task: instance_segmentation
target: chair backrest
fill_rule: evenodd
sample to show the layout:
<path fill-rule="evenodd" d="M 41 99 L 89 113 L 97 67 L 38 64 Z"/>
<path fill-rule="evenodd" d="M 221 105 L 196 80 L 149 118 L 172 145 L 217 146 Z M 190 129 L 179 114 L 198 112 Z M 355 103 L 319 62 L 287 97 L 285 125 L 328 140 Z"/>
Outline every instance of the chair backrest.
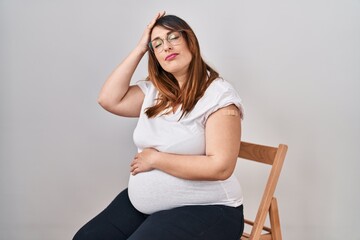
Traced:
<path fill-rule="evenodd" d="M 265 164 L 271 165 L 271 169 L 268 178 L 257 213 L 255 220 L 251 221 L 246 219 L 245 223 L 253 226 L 250 234 L 244 233 L 244 239 L 249 239 L 254 240 L 261 239 L 263 229 L 268 232 L 269 240 L 270 239 L 281 240 L 280 224 L 278 215 L 276 198 L 274 198 L 274 194 L 279 177 L 281 171 L 288 147 L 284 144 L 281 144 L 277 147 L 273 147 L 245 142 L 241 142 L 238 158 L 254 161 Z M 271 227 L 264 227 L 265 220 L 268 213 L 269 213 Z"/>

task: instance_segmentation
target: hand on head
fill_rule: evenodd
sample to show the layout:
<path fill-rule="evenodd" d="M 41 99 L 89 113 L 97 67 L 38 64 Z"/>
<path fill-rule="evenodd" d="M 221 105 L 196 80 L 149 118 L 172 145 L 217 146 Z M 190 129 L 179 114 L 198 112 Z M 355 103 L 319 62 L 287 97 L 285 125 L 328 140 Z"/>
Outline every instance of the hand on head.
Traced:
<path fill-rule="evenodd" d="M 147 26 L 140 40 L 139 44 L 138 44 L 141 49 L 145 52 L 148 50 L 148 44 L 150 40 L 150 33 L 155 24 L 157 20 L 158 19 L 162 17 L 166 14 L 166 11 L 160 11 L 162 12 L 158 12 L 156 15 L 150 22 Z"/>
<path fill-rule="evenodd" d="M 147 26 L 147 28 L 151 30 L 153 27 L 157 19 L 161 18 L 162 17 L 166 14 L 166 11 L 160 11 L 162 12 L 158 12 L 157 14 L 151 21 Z"/>

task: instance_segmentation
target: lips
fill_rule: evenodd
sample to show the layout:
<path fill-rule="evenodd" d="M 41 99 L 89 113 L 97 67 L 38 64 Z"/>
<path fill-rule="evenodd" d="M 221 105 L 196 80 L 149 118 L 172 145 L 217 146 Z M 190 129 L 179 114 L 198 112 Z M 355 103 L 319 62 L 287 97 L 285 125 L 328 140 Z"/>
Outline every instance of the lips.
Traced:
<path fill-rule="evenodd" d="M 177 53 L 173 53 L 171 54 L 167 56 L 166 55 L 165 61 L 169 61 L 175 59 L 176 58 L 178 54 Z"/>

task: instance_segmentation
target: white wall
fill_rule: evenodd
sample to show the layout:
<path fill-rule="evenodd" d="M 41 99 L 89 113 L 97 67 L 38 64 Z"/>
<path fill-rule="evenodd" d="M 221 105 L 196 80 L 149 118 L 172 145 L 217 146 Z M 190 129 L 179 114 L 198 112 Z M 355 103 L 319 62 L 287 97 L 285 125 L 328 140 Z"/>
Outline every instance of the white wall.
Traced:
<path fill-rule="evenodd" d="M 236 87 L 243 99 L 246 109 L 246 117 L 243 123 L 243 139 L 271 145 L 288 143 L 289 151 L 277 189 L 284 239 L 360 239 L 357 229 L 360 197 L 359 177 L 360 99 L 360 1 L 338 0 L 209 1 L 205 0 L 197 1 L 139 1 L 91 1 L 0 0 L 0 92 L 1 121 L 0 126 L 0 239 L 9 240 L 70 239 L 78 228 L 104 208 L 127 183 L 130 159 L 136 151 L 132 141 L 132 132 L 137 119 L 122 119 L 103 111 L 95 101 L 102 84 L 111 71 L 136 44 L 149 21 L 157 11 L 164 9 L 185 19 L 197 33 L 205 59 Z M 237 174 L 244 183 L 247 215 L 254 214 L 256 194 L 260 191 L 252 189 L 262 180 L 256 174 L 261 172 L 239 163 Z M 143 79 L 146 75 L 146 61 L 142 61 L 133 79 Z M 251 179 L 250 185 L 245 185 L 246 179 Z"/>

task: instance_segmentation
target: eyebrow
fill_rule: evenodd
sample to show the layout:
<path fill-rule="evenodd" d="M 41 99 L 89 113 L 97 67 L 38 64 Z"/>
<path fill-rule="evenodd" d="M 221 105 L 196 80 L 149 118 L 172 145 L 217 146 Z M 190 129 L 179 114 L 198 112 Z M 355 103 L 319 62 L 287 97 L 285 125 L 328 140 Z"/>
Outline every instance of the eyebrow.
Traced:
<path fill-rule="evenodd" d="M 172 33 L 178 31 L 176 30 L 170 30 L 166 33 L 166 37 L 170 35 Z M 159 37 L 161 36 L 158 36 L 149 41 L 153 41 L 157 39 L 163 39 Z"/>

